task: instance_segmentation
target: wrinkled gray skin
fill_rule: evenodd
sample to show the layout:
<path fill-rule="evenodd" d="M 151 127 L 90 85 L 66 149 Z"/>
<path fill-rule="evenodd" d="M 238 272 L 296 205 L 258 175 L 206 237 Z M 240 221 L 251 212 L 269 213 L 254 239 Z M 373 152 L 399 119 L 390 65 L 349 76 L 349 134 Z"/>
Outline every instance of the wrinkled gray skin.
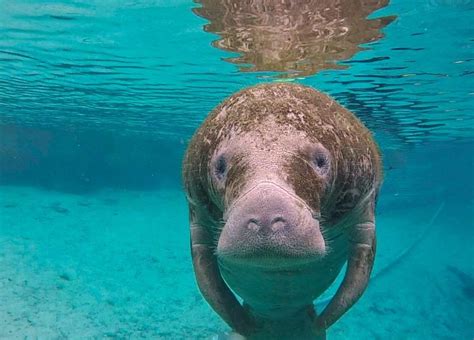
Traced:
<path fill-rule="evenodd" d="M 367 285 L 375 256 L 375 229 L 374 208 L 381 177 L 381 168 L 379 152 L 368 130 L 350 113 L 330 98 L 312 89 L 298 85 L 276 83 L 261 85 L 244 90 L 227 99 L 211 113 L 190 142 L 183 164 L 183 175 L 190 211 L 192 257 L 198 285 L 205 298 L 214 309 L 234 330 L 250 339 L 325 339 L 325 330 L 342 316 L 361 296 Z M 347 260 L 348 265 L 345 277 L 335 296 L 318 317 L 312 302 L 330 286 Z M 244 305 L 240 304 L 229 287 L 244 300 Z"/>

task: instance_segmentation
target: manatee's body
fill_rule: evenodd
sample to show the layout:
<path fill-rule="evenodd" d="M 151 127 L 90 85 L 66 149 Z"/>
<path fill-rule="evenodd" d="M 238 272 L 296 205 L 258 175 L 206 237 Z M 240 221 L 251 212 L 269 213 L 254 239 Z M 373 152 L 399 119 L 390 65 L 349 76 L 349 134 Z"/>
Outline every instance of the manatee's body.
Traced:
<path fill-rule="evenodd" d="M 366 287 L 375 256 L 375 202 L 381 179 L 381 168 L 379 152 L 369 132 L 358 119 L 327 96 L 307 87 L 288 84 L 265 84 L 244 90 L 227 99 L 212 112 L 194 136 L 185 155 L 183 174 L 190 210 L 192 254 L 198 284 L 204 296 L 217 313 L 236 331 L 252 339 L 265 338 L 280 339 L 324 337 L 325 330 L 356 302 Z M 345 278 L 335 296 L 321 315 L 316 316 L 312 302 L 330 286 L 347 260 L 348 266 Z M 242 307 L 229 287 L 245 300 Z"/>

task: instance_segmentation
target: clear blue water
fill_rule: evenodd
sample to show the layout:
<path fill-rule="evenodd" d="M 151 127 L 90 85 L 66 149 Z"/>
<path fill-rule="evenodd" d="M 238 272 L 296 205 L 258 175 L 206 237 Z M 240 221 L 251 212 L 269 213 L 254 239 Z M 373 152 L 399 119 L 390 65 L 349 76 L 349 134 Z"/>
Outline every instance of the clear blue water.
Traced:
<path fill-rule="evenodd" d="M 378 206 L 378 251 L 373 280 L 360 302 L 328 331 L 328 339 L 469 339 L 474 337 L 474 170 L 473 165 L 474 133 L 474 56 L 473 3 L 468 0 L 393 1 L 370 17 L 395 16 L 395 20 L 383 28 L 383 38 L 365 44 L 347 60 L 337 60 L 337 67 L 306 75 L 273 73 L 269 69 L 243 73 L 240 65 L 227 61 L 238 54 L 211 46 L 219 36 L 202 28 L 209 22 L 191 11 L 200 6 L 189 1 L 0 1 L 0 338 L 100 338 L 104 337 L 181 339 L 207 338 L 228 328 L 203 301 L 194 282 L 188 246 L 187 209 L 180 183 L 180 164 L 187 142 L 210 110 L 228 95 L 247 86 L 267 81 L 296 81 L 328 93 L 353 112 L 371 129 L 384 154 L 385 180 Z"/>

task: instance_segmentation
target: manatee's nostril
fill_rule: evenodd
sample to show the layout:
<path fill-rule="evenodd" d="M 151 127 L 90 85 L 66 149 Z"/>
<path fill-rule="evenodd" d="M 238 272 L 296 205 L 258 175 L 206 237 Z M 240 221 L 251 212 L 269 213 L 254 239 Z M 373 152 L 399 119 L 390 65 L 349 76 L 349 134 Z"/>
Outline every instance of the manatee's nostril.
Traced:
<path fill-rule="evenodd" d="M 274 232 L 285 229 L 287 226 L 288 225 L 286 220 L 284 218 L 280 217 L 277 217 L 272 221 L 271 226 L 271 230 Z"/>
<path fill-rule="evenodd" d="M 279 216 L 275 217 L 272 221 L 272 223 L 281 222 L 286 222 L 286 221 L 283 217 Z"/>
<path fill-rule="evenodd" d="M 250 230 L 254 232 L 258 232 L 260 234 L 265 235 L 269 234 L 286 229 L 288 225 L 288 223 L 283 217 L 279 216 L 270 220 L 270 219 L 263 218 L 262 220 L 254 218 L 247 219 L 246 227 Z"/>
<path fill-rule="evenodd" d="M 256 219 L 250 219 L 247 224 L 248 229 L 249 229 L 256 232 L 260 230 L 261 228 L 261 227 Z"/>

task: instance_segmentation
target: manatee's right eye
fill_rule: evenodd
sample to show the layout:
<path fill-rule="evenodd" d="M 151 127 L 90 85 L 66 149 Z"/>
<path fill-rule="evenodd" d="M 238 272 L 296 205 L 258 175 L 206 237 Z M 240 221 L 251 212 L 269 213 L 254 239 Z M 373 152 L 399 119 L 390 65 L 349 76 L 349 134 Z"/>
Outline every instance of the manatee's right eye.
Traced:
<path fill-rule="evenodd" d="M 313 166 L 317 174 L 322 177 L 326 177 L 329 174 L 331 166 L 331 159 L 329 151 L 323 146 L 321 144 L 317 144 L 319 145 L 316 145 L 312 152 L 312 158 Z"/>
<path fill-rule="evenodd" d="M 227 173 L 227 161 L 223 154 L 218 157 L 214 163 L 214 170 L 213 168 L 214 175 L 219 182 L 223 182 L 225 181 L 225 177 Z"/>
<path fill-rule="evenodd" d="M 314 155 L 313 160 L 314 164 L 316 167 L 319 174 L 324 175 L 329 171 L 329 157 L 326 153 L 320 152 L 319 152 Z"/>

